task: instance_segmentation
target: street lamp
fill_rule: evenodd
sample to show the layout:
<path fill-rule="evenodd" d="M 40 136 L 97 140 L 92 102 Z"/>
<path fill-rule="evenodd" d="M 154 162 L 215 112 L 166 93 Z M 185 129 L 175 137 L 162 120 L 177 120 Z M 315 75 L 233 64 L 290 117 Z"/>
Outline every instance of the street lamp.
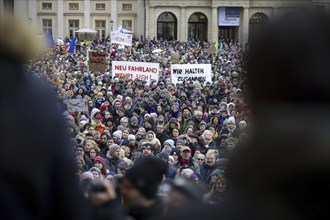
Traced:
<path fill-rule="evenodd" d="M 113 25 L 114 21 L 112 20 L 110 21 L 111 33 L 113 30 Z"/>

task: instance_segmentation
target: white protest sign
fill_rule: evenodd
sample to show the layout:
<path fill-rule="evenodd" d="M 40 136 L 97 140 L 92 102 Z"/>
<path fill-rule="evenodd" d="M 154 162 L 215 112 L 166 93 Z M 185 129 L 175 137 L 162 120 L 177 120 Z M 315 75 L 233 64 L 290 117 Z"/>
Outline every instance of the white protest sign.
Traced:
<path fill-rule="evenodd" d="M 132 34 L 128 34 L 122 33 L 115 31 L 117 32 L 111 32 L 111 43 L 112 43 L 128 46 L 132 46 Z"/>
<path fill-rule="evenodd" d="M 159 63 L 134 62 L 116 61 L 112 61 L 112 71 L 113 77 L 127 77 L 133 79 L 133 80 L 138 79 L 146 81 L 149 83 L 152 79 L 158 81 L 159 73 Z"/>
<path fill-rule="evenodd" d="M 88 112 L 88 108 L 87 101 L 86 99 L 69 99 L 64 102 L 67 104 L 67 108 L 69 112 Z"/>
<path fill-rule="evenodd" d="M 212 82 L 211 71 L 211 64 L 172 64 L 171 67 L 171 77 L 172 83 L 176 84 L 178 83 L 182 83 L 185 81 L 191 81 L 198 82 L 202 81 L 207 82 Z"/>

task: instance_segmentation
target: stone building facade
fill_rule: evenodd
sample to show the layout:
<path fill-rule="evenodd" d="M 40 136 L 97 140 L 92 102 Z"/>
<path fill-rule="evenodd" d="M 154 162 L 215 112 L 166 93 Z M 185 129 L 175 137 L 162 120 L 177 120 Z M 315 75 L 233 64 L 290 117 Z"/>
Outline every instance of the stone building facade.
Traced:
<path fill-rule="evenodd" d="M 308 6 L 313 7 L 317 10 L 330 12 L 330 0 L 23 0 L 1 0 L 1 8 L 9 6 L 13 8 L 15 15 L 28 19 L 30 23 L 38 28 L 40 32 L 52 32 L 55 38 L 73 37 L 74 31 L 83 28 L 89 28 L 98 31 L 98 38 L 105 38 L 115 29 L 120 25 L 125 29 L 132 31 L 136 37 L 143 38 L 148 37 L 153 38 L 174 39 L 185 41 L 189 39 L 208 40 L 213 42 L 220 38 L 229 38 L 238 40 L 241 42 L 248 42 L 258 28 L 261 28 L 273 19 L 286 13 L 293 7 Z"/>

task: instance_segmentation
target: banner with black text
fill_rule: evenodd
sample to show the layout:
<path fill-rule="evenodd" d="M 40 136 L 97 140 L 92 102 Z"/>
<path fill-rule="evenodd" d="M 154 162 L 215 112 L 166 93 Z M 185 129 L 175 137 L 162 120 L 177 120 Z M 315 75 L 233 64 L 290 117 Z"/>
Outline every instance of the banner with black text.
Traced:
<path fill-rule="evenodd" d="M 159 63 L 134 62 L 116 61 L 112 61 L 112 73 L 113 77 L 127 77 L 133 79 L 133 80 L 138 79 L 145 81 L 149 83 L 152 79 L 157 81 L 158 83 L 159 71 Z"/>
<path fill-rule="evenodd" d="M 211 71 L 211 64 L 172 64 L 171 67 L 171 79 L 172 83 L 176 84 L 178 83 L 182 83 L 185 81 L 201 82 L 203 81 L 204 83 L 208 82 L 212 82 Z"/>

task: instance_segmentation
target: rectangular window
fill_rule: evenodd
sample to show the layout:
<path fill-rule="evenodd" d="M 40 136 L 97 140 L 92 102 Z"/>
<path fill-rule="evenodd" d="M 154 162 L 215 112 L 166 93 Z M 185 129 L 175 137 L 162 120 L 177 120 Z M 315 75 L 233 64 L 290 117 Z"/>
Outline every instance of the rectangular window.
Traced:
<path fill-rule="evenodd" d="M 69 3 L 69 10 L 79 10 L 79 3 Z"/>
<path fill-rule="evenodd" d="M 52 3 L 42 3 L 42 10 L 52 10 Z"/>
<path fill-rule="evenodd" d="M 95 6 L 96 10 L 105 10 L 106 8 L 106 4 L 104 3 L 96 3 L 96 8 Z"/>
<path fill-rule="evenodd" d="M 122 10 L 125 11 L 132 11 L 132 4 L 129 4 L 125 3 L 127 4 L 122 4 Z"/>
<path fill-rule="evenodd" d="M 132 29 L 132 20 L 122 20 L 122 26 L 123 28 L 131 31 Z"/>
<path fill-rule="evenodd" d="M 79 20 L 69 20 L 69 35 L 70 39 L 74 38 L 76 35 L 75 31 L 79 30 Z"/>
<path fill-rule="evenodd" d="M 50 19 L 42 19 L 43 31 L 44 34 L 51 32 L 52 32 L 52 20 Z"/>
<path fill-rule="evenodd" d="M 95 20 L 95 27 L 97 28 L 95 28 L 98 33 L 98 38 L 102 40 L 105 40 L 106 26 L 106 21 L 104 20 Z"/>

